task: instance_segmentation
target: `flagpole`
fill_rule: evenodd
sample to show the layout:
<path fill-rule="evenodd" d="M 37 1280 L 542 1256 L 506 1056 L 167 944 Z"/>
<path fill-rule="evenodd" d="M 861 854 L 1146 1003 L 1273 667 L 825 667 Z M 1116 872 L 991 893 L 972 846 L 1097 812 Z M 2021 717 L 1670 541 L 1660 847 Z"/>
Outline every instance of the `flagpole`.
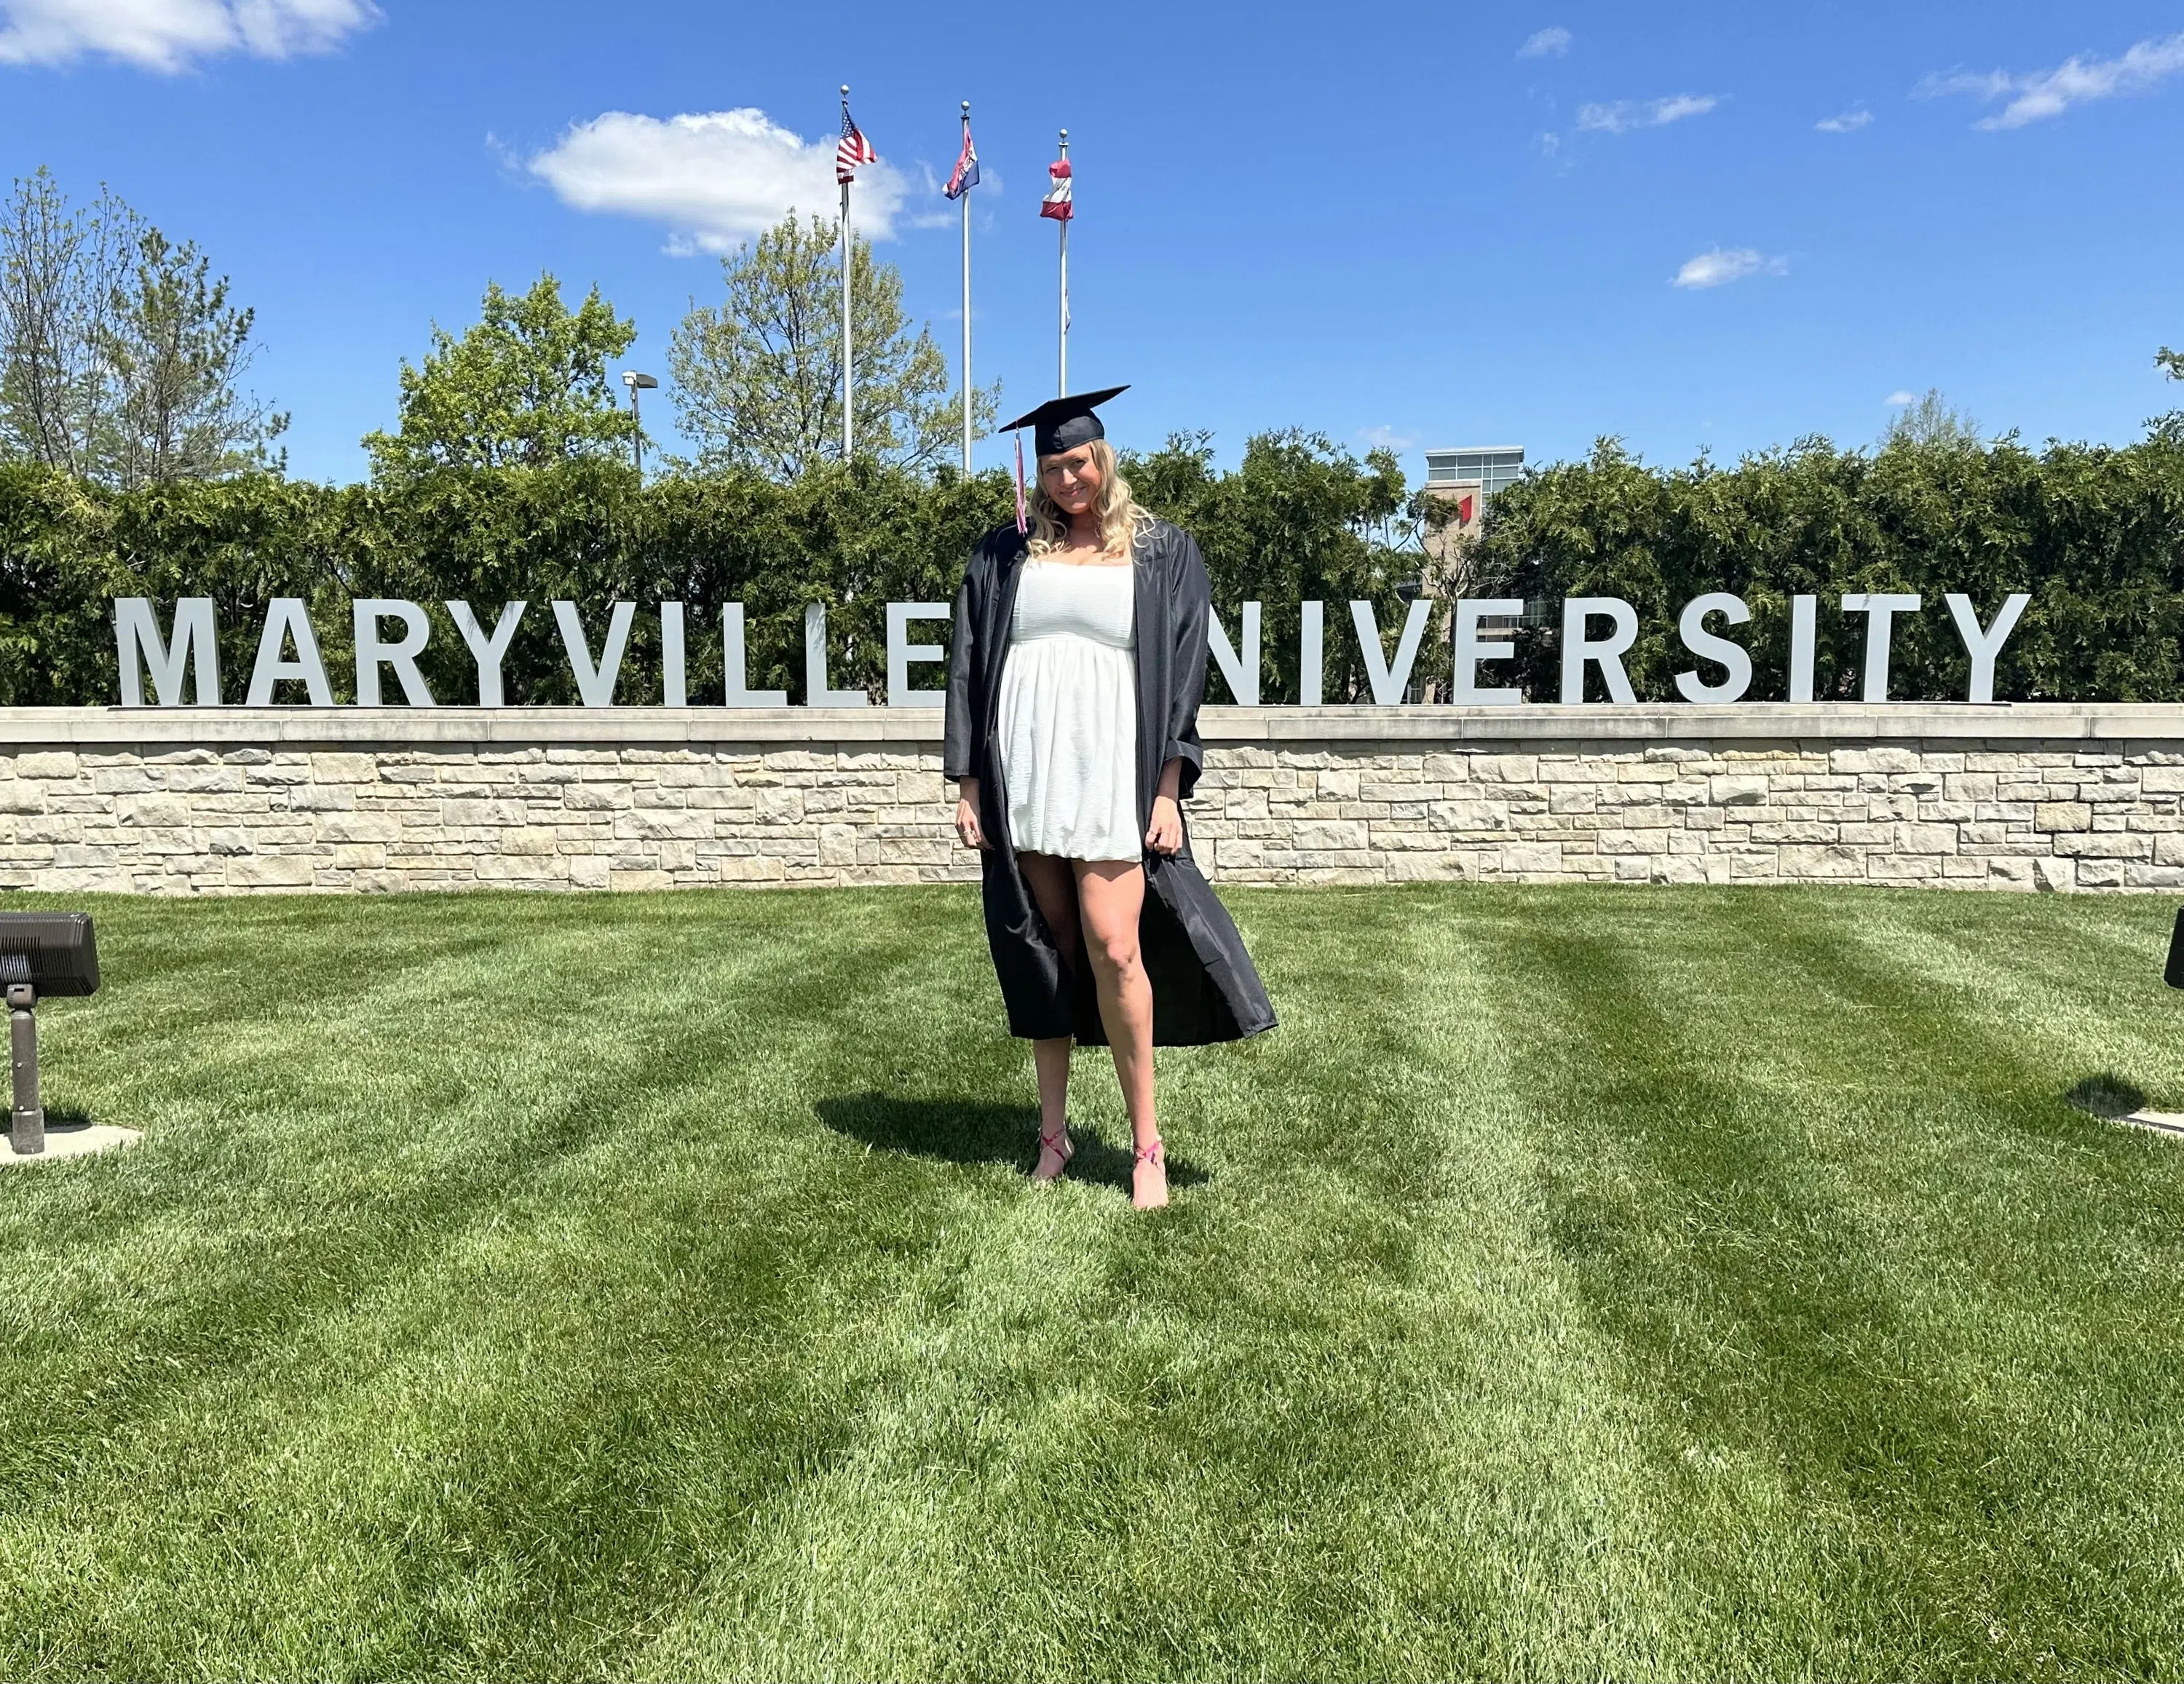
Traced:
<path fill-rule="evenodd" d="M 853 450 L 853 358 L 851 302 L 852 294 L 851 275 L 853 249 L 850 219 L 850 181 L 845 181 L 841 183 L 841 249 L 844 462 L 850 461 Z M 849 123 L 848 86 L 840 87 L 844 125 Z"/>
<path fill-rule="evenodd" d="M 972 340 L 971 273 L 971 191 L 967 187 L 961 192 L 962 220 L 962 364 L 961 367 L 962 443 L 962 471 L 967 478 L 972 474 L 973 433 L 972 352 Z M 965 149 L 970 146 L 969 101 L 961 102 L 961 116 Z"/>
<path fill-rule="evenodd" d="M 1058 396 L 1067 396 L 1067 348 L 1069 324 L 1067 268 L 1067 236 L 1071 220 L 1066 217 L 1060 220 L 1060 293 Z M 1068 151 L 1068 135 L 1066 128 L 1060 131 L 1060 152 L 1062 161 L 1067 162 Z M 1073 184 L 1070 209 L 1073 209 Z"/>

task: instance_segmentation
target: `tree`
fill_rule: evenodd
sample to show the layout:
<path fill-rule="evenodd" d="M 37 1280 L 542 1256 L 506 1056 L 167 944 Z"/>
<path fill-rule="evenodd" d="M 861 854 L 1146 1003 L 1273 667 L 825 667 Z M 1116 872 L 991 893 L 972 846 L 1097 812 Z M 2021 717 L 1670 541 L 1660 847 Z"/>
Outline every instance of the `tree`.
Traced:
<path fill-rule="evenodd" d="M 841 454 L 841 319 L 838 225 L 815 216 L 806 222 L 794 214 L 722 261 L 727 298 L 718 307 L 694 304 L 672 337 L 668 357 L 680 429 L 697 445 L 699 468 L 752 467 L 777 478 L 793 479 Z M 894 265 L 874 261 L 867 241 L 854 238 L 851 264 L 857 454 L 915 469 L 938 466 L 958 449 L 961 432 L 961 401 L 950 392 L 947 363 L 925 326 L 912 338 L 901 306 L 901 277 Z M 992 426 L 1000 392 L 997 385 L 973 393 L 973 424 L 982 434 Z"/>
<path fill-rule="evenodd" d="M 130 283 L 115 289 L 103 338 L 115 389 L 116 441 L 112 473 L 122 489 L 184 479 L 209 479 L 286 462 L 269 456 L 268 445 L 287 427 L 288 415 L 270 413 L 238 392 L 235 380 L 255 356 L 249 342 L 255 312 L 230 306 L 228 279 L 210 280 L 209 261 L 188 243 L 175 247 L 155 228 L 145 227 L 137 241 L 137 261 Z"/>
<path fill-rule="evenodd" d="M 242 395 L 237 383 L 253 360 L 254 312 L 230 305 L 228 280 L 210 278 L 209 261 L 188 243 L 177 247 L 109 192 L 76 212 L 44 170 L 18 181 L 0 215 L 0 454 L 36 461 L 118 489 L 189 479 L 209 479 L 281 464 L 266 449 L 288 420 Z"/>
<path fill-rule="evenodd" d="M 1904 409 L 1888 423 L 1881 442 L 1884 449 L 1901 445 L 1977 449 L 1982 443 L 1979 422 L 1968 413 L 1951 406 L 1938 388 L 1930 388 L 1923 396 Z"/>
<path fill-rule="evenodd" d="M 589 457 L 618 458 L 630 454 L 636 424 L 616 401 L 605 365 L 625 354 L 637 336 L 633 321 L 618 319 L 595 285 L 575 312 L 565 307 L 557 278 L 546 272 L 519 298 L 490 282 L 483 295 L 480 321 L 459 339 L 434 326 L 432 352 L 415 369 L 404 360 L 400 371 L 401 417 L 398 432 L 373 432 L 364 439 L 377 475 L 403 475 L 443 466 L 536 466 Z"/>
<path fill-rule="evenodd" d="M 2155 360 L 2157 365 L 2164 369 L 2170 379 L 2184 380 L 2184 351 L 2175 350 L 2164 346 L 2159 350 Z"/>

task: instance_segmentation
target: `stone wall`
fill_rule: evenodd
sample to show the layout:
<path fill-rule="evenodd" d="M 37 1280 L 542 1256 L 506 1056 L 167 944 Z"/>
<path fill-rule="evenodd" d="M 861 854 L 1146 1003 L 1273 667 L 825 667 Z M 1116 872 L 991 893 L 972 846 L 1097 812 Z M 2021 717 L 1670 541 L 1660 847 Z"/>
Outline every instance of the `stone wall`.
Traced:
<path fill-rule="evenodd" d="M 1188 811 L 1195 850 L 1217 882 L 1282 884 L 1414 881 L 1833 882 L 2059 889 L 2184 888 L 2184 706 L 1889 705 L 1881 706 L 1206 709 L 1206 774 Z M 0 888 L 56 893 L 100 890 L 169 893 L 525 887 L 571 889 L 904 883 L 975 878 L 975 860 L 955 843 L 933 711 L 794 710 L 0 710 Z"/>

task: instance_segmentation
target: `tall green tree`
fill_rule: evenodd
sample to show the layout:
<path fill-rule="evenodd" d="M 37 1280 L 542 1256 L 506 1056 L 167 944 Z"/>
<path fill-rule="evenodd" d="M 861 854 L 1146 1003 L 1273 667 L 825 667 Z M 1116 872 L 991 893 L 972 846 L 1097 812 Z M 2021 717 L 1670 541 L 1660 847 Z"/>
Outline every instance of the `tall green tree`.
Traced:
<path fill-rule="evenodd" d="M 726 298 L 717 305 L 694 304 L 673 336 L 668 355 L 679 427 L 696 445 L 699 469 L 754 468 L 777 479 L 794 479 L 842 454 L 842 351 L 838 224 L 791 215 L 722 261 Z M 916 470 L 950 460 L 961 446 L 961 410 L 945 360 L 924 326 L 913 337 L 901 304 L 902 282 L 895 266 L 874 260 L 868 242 L 855 237 L 851 256 L 856 454 Z M 973 393 L 973 421 L 980 434 L 990 429 L 998 403 L 999 384 Z"/>
<path fill-rule="evenodd" d="M 2164 369 L 2170 379 L 2184 380 L 2184 351 L 2178 351 L 2164 346 L 2157 353 L 2156 365 Z"/>
<path fill-rule="evenodd" d="M 481 320 L 459 338 L 434 326 L 432 350 L 418 367 L 404 361 L 400 373 L 400 424 L 394 434 L 377 430 L 364 438 L 377 476 L 401 476 L 441 467 L 539 466 L 586 458 L 627 456 L 637 425 L 616 401 L 606 365 L 626 353 L 637 336 L 633 321 L 617 318 L 595 285 L 575 311 L 566 307 L 557 278 L 546 272 L 520 298 L 489 282 L 482 300 Z"/>
<path fill-rule="evenodd" d="M 268 449 L 288 420 L 245 395 L 239 383 L 254 357 L 253 312 L 231 304 L 227 278 L 213 279 L 209 259 L 187 242 L 177 246 L 108 191 L 81 209 L 71 207 L 46 169 L 17 182 L 0 210 L 0 455 L 33 461 L 115 488 L 223 477 L 280 462 Z"/>

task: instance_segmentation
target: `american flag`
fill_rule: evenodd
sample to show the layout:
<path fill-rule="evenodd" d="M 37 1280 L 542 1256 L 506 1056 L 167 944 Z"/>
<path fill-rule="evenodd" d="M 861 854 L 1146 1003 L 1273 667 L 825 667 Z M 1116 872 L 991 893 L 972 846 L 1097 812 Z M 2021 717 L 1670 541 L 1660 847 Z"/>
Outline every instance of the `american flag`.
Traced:
<path fill-rule="evenodd" d="M 1072 220 L 1073 214 L 1072 191 L 1072 168 L 1068 159 L 1063 158 L 1049 165 L 1051 183 L 1049 192 L 1043 198 L 1039 213 L 1042 217 L 1063 221 Z"/>
<path fill-rule="evenodd" d="M 845 103 L 844 107 L 841 135 L 838 145 L 835 161 L 838 186 L 853 182 L 857 164 L 878 162 L 876 153 L 851 119 Z"/>

